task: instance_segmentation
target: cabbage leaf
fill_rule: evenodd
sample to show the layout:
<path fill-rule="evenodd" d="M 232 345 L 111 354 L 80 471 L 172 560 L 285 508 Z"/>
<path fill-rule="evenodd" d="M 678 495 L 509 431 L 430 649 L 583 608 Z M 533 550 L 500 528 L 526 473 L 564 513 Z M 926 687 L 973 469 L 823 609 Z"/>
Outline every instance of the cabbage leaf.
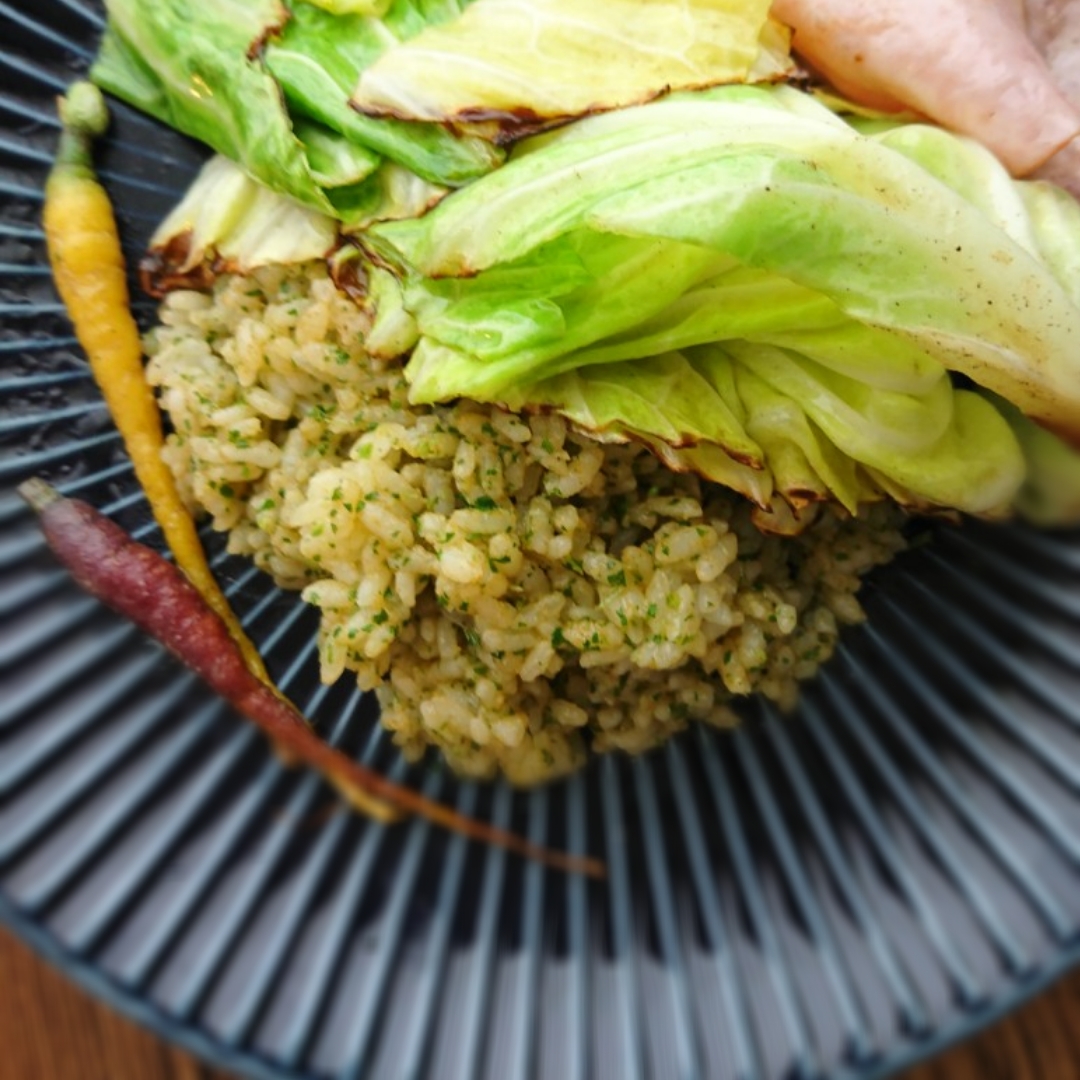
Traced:
<path fill-rule="evenodd" d="M 426 27 L 457 16 L 470 0 L 396 0 L 381 19 L 359 14 L 334 14 L 307 3 L 293 3 L 290 19 L 268 44 L 264 56 L 265 65 L 280 86 L 291 110 L 320 122 L 350 142 L 360 144 L 409 169 L 431 184 L 456 186 L 484 174 L 500 164 L 504 155 L 484 141 L 470 137 L 459 138 L 439 125 L 375 119 L 362 115 L 349 106 L 348 99 L 361 72 L 393 45 L 422 31 Z"/>
<path fill-rule="evenodd" d="M 337 15 L 357 14 L 372 16 L 379 16 L 384 15 L 392 2 L 392 0 L 305 0 L 303 1 Z"/>
<path fill-rule="evenodd" d="M 225 0 L 221 3 L 192 5 L 184 0 L 156 0 L 151 4 L 133 0 L 108 0 L 108 26 L 91 73 L 98 85 L 174 128 L 197 139 L 237 162 L 271 189 L 290 196 L 306 206 L 328 213 L 333 210 L 312 172 L 303 146 L 295 134 L 275 81 L 250 52 L 264 36 L 284 23 L 289 15 L 280 0 Z"/>
<path fill-rule="evenodd" d="M 299 118 L 293 121 L 293 129 L 303 146 L 312 175 L 318 184 L 325 189 L 341 188 L 359 184 L 376 171 L 382 163 L 382 157 L 362 145 L 350 143 L 338 137 L 331 130 L 316 122 Z"/>
<path fill-rule="evenodd" d="M 107 0 L 108 24 L 91 75 L 101 87 L 235 161 L 267 187 L 329 216 L 361 206 L 350 220 L 369 221 L 396 216 L 400 210 L 379 211 L 388 204 L 385 174 L 359 192 L 351 190 L 379 172 L 384 160 L 396 164 L 392 195 L 401 191 L 400 171 L 416 173 L 428 196 L 481 175 L 501 163 L 503 153 L 480 139 L 458 137 L 437 125 L 404 123 L 361 116 L 348 106 L 348 96 L 364 66 L 392 44 L 419 32 L 431 22 L 455 17 L 469 0 L 395 0 L 381 19 L 372 14 L 336 14 L 301 0 L 223 0 L 213 3 L 193 3 L 189 0 Z"/>
<path fill-rule="evenodd" d="M 945 376 L 928 393 L 917 395 L 884 390 L 831 371 L 802 356 L 769 346 L 729 343 L 732 356 L 761 381 L 799 407 L 837 450 L 863 467 L 895 500 L 910 506 L 940 506 L 986 515 L 1002 514 L 1010 504 L 1025 476 L 1022 452 L 1005 419 L 977 393 L 956 389 Z"/>
<path fill-rule="evenodd" d="M 223 155 L 214 155 L 207 161 L 181 201 L 160 224 L 151 239 L 143 269 L 146 285 L 156 294 L 181 285 L 203 286 L 221 265 L 240 273 L 269 265 L 293 265 L 325 257 L 338 243 L 337 221 L 274 192 L 249 177 L 242 169 Z"/>
<path fill-rule="evenodd" d="M 459 278 L 457 304 L 484 293 L 488 272 L 512 265 L 527 268 L 532 282 L 519 281 L 521 295 L 544 296 L 552 288 L 547 256 L 571 236 L 583 261 L 617 243 L 670 244 L 707 251 L 821 297 L 806 325 L 773 326 L 760 340 L 795 349 L 807 328 L 818 336 L 814 359 L 873 380 L 878 341 L 888 362 L 887 382 L 895 389 L 924 389 L 937 367 L 954 371 L 1003 396 L 1046 426 L 1080 438 L 1080 308 L 1057 274 L 1080 242 L 1080 230 L 1068 242 L 1039 233 L 1041 218 L 1029 214 L 1027 240 L 884 139 L 861 133 L 807 96 L 789 88 L 735 87 L 682 95 L 585 120 L 540 138 L 498 171 L 450 197 L 424 218 L 374 227 L 371 244 L 419 281 L 411 290 L 422 334 L 410 373 L 419 399 L 470 392 L 474 382 L 496 394 L 500 386 L 550 373 L 550 368 L 533 368 L 538 342 L 519 329 L 520 351 L 491 355 L 489 322 L 456 323 L 452 341 L 445 330 L 451 312 L 438 310 L 438 330 L 428 333 L 429 297 L 446 295 L 445 278 Z M 628 304 L 621 289 L 605 289 L 590 296 L 587 333 L 544 348 L 544 364 L 563 368 L 603 358 L 635 359 L 692 342 L 654 332 L 635 349 L 635 335 L 650 318 L 664 323 L 672 315 L 669 304 Z M 440 374 L 427 353 L 435 347 L 453 349 L 455 367 Z M 1001 184 L 1004 170 L 988 155 L 978 157 L 988 184 Z M 683 300 L 708 279 L 677 282 Z M 766 297 L 755 315 L 767 324 L 773 307 Z M 584 346 L 618 345 L 618 352 L 586 352 Z M 650 291 L 637 279 L 626 283 L 645 298 Z M 652 273 L 652 286 L 663 289 L 668 276 Z M 711 318 L 718 309 L 705 304 L 700 318 Z M 776 296 L 795 296 L 777 283 Z"/>
<path fill-rule="evenodd" d="M 430 26 L 404 44 L 391 49 L 364 70 L 352 99 L 357 109 L 369 115 L 479 127 L 498 141 L 551 122 L 647 101 L 671 90 L 694 89 L 727 83 L 781 78 L 791 70 L 787 32 L 768 17 L 769 0 L 591 0 L 586 5 L 577 0 L 477 0 L 459 18 Z"/>
<path fill-rule="evenodd" d="M 424 218 L 375 226 L 364 241 L 406 278 L 404 304 L 416 321 L 418 341 L 406 371 L 413 400 L 433 402 L 464 395 L 520 408 L 553 407 L 600 437 L 639 438 L 675 467 L 692 467 L 771 506 L 777 493 L 794 509 L 830 497 L 850 509 L 883 493 L 913 507 L 948 507 L 986 515 L 1005 513 L 1025 481 L 1023 441 L 993 402 L 965 387 L 964 378 L 1000 395 L 1043 425 L 1080 439 L 1080 320 L 1076 278 L 1080 260 L 1080 222 L 1052 188 L 1014 181 L 977 145 L 928 126 L 842 116 L 788 87 L 737 86 L 685 94 L 586 119 L 520 144 L 504 168 L 452 195 Z"/>
<path fill-rule="evenodd" d="M 357 184 L 327 192 L 346 233 L 360 231 L 377 222 L 404 219 L 418 216 L 437 204 L 450 189 L 428 182 L 398 163 L 384 160 L 375 172 Z"/>
<path fill-rule="evenodd" d="M 540 405 L 556 408 L 580 427 L 604 439 L 647 436 L 675 447 L 713 443 L 741 464 L 760 471 L 765 464 L 761 447 L 748 435 L 738 414 L 742 411 L 738 399 L 724 393 L 683 354 L 673 353 L 629 363 L 584 367 L 531 385 L 519 395 L 507 394 L 506 405 L 518 409 Z"/>
<path fill-rule="evenodd" d="M 1015 500 L 1016 509 L 1028 520 L 1040 526 L 1080 525 L 1080 451 L 1066 444 L 1052 433 L 1038 426 L 1009 403 L 993 395 L 986 396 L 1011 426 L 1025 457 L 1026 469 L 1024 482 Z"/>

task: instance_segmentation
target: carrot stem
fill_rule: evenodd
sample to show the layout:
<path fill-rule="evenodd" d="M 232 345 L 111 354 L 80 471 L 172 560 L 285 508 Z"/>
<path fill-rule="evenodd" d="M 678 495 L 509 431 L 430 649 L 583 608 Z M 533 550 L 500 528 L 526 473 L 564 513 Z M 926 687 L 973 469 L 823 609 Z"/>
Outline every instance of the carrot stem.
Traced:
<path fill-rule="evenodd" d="M 58 98 L 58 111 L 62 126 L 60 139 L 55 156 L 54 170 L 92 181 L 95 177 L 92 158 L 93 140 L 104 133 L 108 125 L 108 110 L 100 90 L 91 83 L 82 81 L 72 85 L 66 96 Z"/>

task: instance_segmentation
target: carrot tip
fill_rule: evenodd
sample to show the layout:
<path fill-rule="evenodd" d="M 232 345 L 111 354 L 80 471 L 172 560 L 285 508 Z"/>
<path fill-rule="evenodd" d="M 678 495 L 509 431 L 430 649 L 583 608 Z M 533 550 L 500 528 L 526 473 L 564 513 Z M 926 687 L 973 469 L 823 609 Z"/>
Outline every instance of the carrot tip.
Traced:
<path fill-rule="evenodd" d="M 569 873 L 578 873 L 596 880 L 607 880 L 607 868 L 605 863 L 593 857 L 579 857 L 567 856 L 565 861 L 560 868 Z"/>
<path fill-rule="evenodd" d="M 34 511 L 40 514 L 49 506 L 61 498 L 59 492 L 44 480 L 39 477 L 35 477 L 25 481 L 17 487 L 17 492 L 31 507 Z"/>

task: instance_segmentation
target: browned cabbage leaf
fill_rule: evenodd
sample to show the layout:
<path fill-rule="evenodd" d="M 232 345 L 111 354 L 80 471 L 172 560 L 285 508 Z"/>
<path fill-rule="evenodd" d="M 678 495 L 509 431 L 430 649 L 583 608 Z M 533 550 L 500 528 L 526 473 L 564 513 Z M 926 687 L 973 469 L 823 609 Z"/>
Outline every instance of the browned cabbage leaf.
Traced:
<path fill-rule="evenodd" d="M 769 16 L 770 0 L 545 0 L 476 0 L 455 20 L 430 28 L 387 52 L 362 75 L 351 104 L 367 115 L 446 123 L 500 142 L 558 121 L 647 101 L 671 90 L 696 89 L 731 83 L 774 81 L 790 72 L 789 33 Z"/>

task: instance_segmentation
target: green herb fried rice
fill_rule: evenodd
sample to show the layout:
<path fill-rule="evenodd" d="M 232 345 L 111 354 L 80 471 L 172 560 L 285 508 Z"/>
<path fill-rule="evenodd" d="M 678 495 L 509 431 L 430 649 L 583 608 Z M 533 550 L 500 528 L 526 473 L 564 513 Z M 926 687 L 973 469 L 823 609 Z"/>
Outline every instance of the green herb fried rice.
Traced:
<path fill-rule="evenodd" d="M 730 726 L 733 698 L 756 691 L 787 708 L 795 698 L 797 681 L 812 675 L 835 648 L 839 623 L 857 622 L 859 576 L 901 549 L 901 511 L 881 503 L 854 520 L 827 509 L 796 539 L 765 536 L 752 524 L 746 500 L 695 476 L 672 473 L 640 446 L 598 443 L 551 414 L 522 416 L 466 401 L 440 407 L 410 406 L 401 363 L 374 360 L 363 349 L 369 316 L 334 286 L 321 262 L 296 270 L 270 269 L 219 278 L 212 292 L 170 293 L 148 343 L 149 375 L 174 426 L 166 454 L 187 498 L 229 533 L 229 546 L 319 608 L 321 677 L 332 682 L 348 671 L 379 696 L 383 722 L 410 757 L 435 744 L 458 772 L 486 778 L 500 770 L 516 783 L 533 785 L 579 767 L 588 749 L 644 751 L 695 720 Z"/>

